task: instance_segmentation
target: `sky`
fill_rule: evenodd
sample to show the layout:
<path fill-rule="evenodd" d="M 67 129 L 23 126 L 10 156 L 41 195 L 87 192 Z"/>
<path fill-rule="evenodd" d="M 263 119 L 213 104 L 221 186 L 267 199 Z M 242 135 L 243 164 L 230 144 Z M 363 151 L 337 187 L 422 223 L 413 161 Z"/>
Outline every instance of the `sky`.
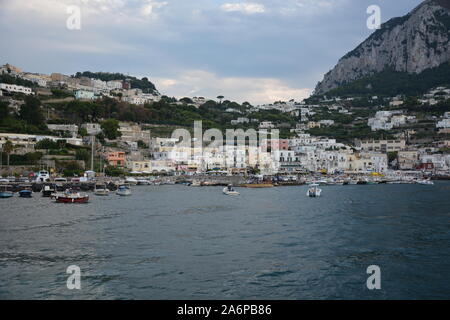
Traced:
<path fill-rule="evenodd" d="M 227 99 L 239 102 L 247 101 L 253 104 L 271 103 L 280 100 L 300 100 L 310 95 L 318 81 L 322 80 L 325 73 L 334 67 L 339 59 L 367 38 L 374 31 L 367 28 L 367 7 L 377 4 L 381 10 L 381 22 L 406 14 L 421 2 L 420 0 L 167 0 L 0 0 L 0 64 L 9 63 L 29 72 L 46 73 L 58 72 L 70 75 L 80 71 L 119 72 L 139 77 L 148 77 L 161 93 L 178 98 L 200 96 L 212 98 L 222 95 Z M 66 21 L 73 22 L 73 11 L 67 11 L 72 5 L 80 9 L 80 29 L 69 29 Z"/>

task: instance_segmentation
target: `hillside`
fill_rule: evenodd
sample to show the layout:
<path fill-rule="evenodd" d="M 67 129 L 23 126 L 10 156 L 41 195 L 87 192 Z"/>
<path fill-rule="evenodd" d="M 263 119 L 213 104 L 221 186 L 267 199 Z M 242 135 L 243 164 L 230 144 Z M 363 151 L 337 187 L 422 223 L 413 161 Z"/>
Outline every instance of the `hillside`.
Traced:
<path fill-rule="evenodd" d="M 399 80 L 409 79 L 408 75 L 412 75 L 411 80 L 417 79 L 426 71 L 426 75 L 432 85 L 440 84 L 437 80 L 442 78 L 440 71 L 447 69 L 447 64 L 450 60 L 450 11 L 448 1 L 426 0 L 406 16 L 392 19 L 385 23 L 366 40 L 353 50 L 340 59 L 337 65 L 325 75 L 323 80 L 316 85 L 315 94 L 319 95 L 327 93 L 334 89 L 347 85 L 347 93 L 360 93 L 361 82 L 354 86 L 357 90 L 353 92 L 348 89 L 352 87 L 353 82 L 362 79 L 366 79 L 365 83 L 373 94 L 382 94 L 375 90 L 375 81 L 370 81 L 370 76 L 374 80 L 387 80 L 391 83 L 397 75 Z M 396 90 L 390 90 L 389 94 L 398 94 L 409 90 L 406 83 L 402 86 L 396 86 Z M 447 82 L 449 77 L 444 77 L 442 81 Z"/>
<path fill-rule="evenodd" d="M 73 76 L 77 78 L 86 77 L 96 79 L 104 81 L 121 80 L 126 80 L 130 82 L 132 88 L 137 88 L 143 90 L 144 93 L 156 93 L 158 92 L 154 84 L 145 77 L 141 79 L 131 76 L 125 75 L 120 73 L 94 72 L 86 71 L 84 72 L 78 72 Z"/>

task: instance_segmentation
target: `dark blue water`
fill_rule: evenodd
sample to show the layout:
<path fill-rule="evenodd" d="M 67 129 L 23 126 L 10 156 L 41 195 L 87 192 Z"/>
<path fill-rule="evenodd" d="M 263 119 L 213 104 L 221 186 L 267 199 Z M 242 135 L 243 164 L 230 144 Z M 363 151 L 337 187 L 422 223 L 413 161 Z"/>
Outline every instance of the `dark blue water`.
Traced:
<path fill-rule="evenodd" d="M 133 196 L 126 198 L 112 196 L 105 198 L 92 196 L 91 203 L 83 205 L 57 204 L 37 195 L 32 199 L 0 199 L 0 298 L 69 299 L 317 299 L 450 299 L 450 183 L 440 182 L 433 186 L 407 185 L 332 186 L 323 188 L 323 198 L 306 198 L 306 187 L 283 187 L 268 189 L 239 189 L 241 197 L 227 197 L 217 187 L 199 188 L 180 186 L 135 187 Z M 82 271 L 81 290 L 68 290 L 66 286 L 66 267 L 77 264 Z M 381 290 L 368 291 L 366 270 L 369 265 L 378 265 L 381 269 Z"/>

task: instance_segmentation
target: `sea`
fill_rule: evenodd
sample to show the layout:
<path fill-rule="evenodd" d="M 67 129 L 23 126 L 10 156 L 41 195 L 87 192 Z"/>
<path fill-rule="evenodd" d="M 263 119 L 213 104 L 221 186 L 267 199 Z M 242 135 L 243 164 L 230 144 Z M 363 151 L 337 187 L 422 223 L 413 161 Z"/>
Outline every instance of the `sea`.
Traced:
<path fill-rule="evenodd" d="M 221 187 L 190 187 L 182 185 L 134 186 L 130 197 L 121 197 L 112 193 L 107 198 L 90 194 L 90 202 L 86 204 L 60 204 L 35 193 L 32 199 L 20 198 L 0 199 L 0 299 L 280 299 L 450 299 L 450 182 L 439 181 L 432 186 L 420 185 L 364 185 L 324 186 L 321 198 L 306 197 L 307 186 L 295 186 L 260 189 L 237 188 L 239 196 L 224 196 Z M 71 265 L 79 270 L 79 289 L 67 285 L 73 281 Z M 378 289 L 368 286 L 374 265 L 377 270 Z"/>

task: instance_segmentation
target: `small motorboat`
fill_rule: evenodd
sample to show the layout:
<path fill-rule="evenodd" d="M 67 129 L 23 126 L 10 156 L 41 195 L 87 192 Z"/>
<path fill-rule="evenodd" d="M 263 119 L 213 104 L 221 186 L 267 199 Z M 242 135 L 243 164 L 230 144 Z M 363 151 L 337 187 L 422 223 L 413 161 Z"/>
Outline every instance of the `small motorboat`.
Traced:
<path fill-rule="evenodd" d="M 58 193 L 54 195 L 56 202 L 61 203 L 86 203 L 89 201 L 89 197 L 87 194 L 81 193 L 75 190 L 69 189 L 71 190 L 67 190 L 63 193 Z"/>
<path fill-rule="evenodd" d="M 151 184 L 150 181 L 149 181 L 145 179 L 138 179 L 137 181 L 137 185 L 149 185 Z"/>
<path fill-rule="evenodd" d="M 434 182 L 430 179 L 424 179 L 422 180 L 417 180 L 417 184 L 426 185 L 434 185 Z"/>
<path fill-rule="evenodd" d="M 227 195 L 235 196 L 240 195 L 240 193 L 234 190 L 234 188 L 230 185 L 229 185 L 223 189 L 223 193 Z"/>
<path fill-rule="evenodd" d="M 2 186 L 0 186 L 0 198 L 10 198 L 14 196 L 14 194 L 13 192 L 8 190 L 10 188 L 12 188 L 12 186 L 4 185 Z"/>
<path fill-rule="evenodd" d="M 42 196 L 45 197 L 49 197 L 56 192 L 56 185 L 51 185 L 47 184 L 46 186 L 45 184 L 42 190 Z"/>
<path fill-rule="evenodd" d="M 27 189 L 22 189 L 24 190 L 19 191 L 19 197 L 24 198 L 32 198 L 32 191 Z"/>
<path fill-rule="evenodd" d="M 96 185 L 94 190 L 94 194 L 98 196 L 108 196 L 110 191 L 107 187 L 106 185 Z"/>
<path fill-rule="evenodd" d="M 130 196 L 132 194 L 131 191 L 130 187 L 129 187 L 125 185 L 122 185 L 117 189 L 116 194 L 120 196 Z"/>
<path fill-rule="evenodd" d="M 311 184 L 306 194 L 309 197 L 320 197 L 321 195 L 322 189 L 319 188 L 319 184 Z"/>

